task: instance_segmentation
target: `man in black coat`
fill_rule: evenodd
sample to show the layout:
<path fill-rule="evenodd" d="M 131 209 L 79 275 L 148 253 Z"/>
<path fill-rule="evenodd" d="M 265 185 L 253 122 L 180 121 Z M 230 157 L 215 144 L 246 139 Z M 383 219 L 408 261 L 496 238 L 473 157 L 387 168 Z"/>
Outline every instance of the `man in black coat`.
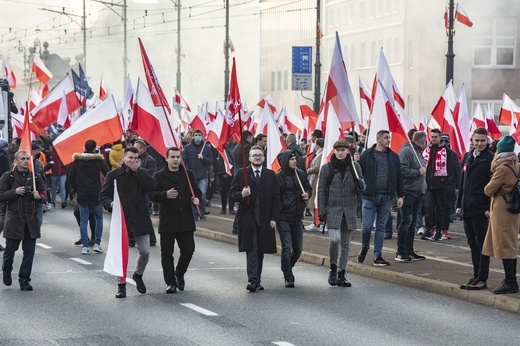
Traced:
<path fill-rule="evenodd" d="M 152 201 L 160 203 L 159 214 L 159 228 L 161 251 L 161 261 L 164 279 L 167 286 L 166 293 L 175 293 L 178 289 L 183 291 L 185 286 L 184 276 L 187 270 L 195 249 L 194 234 L 196 227 L 192 212 L 192 205 L 198 205 L 202 195 L 194 175 L 190 170 L 186 170 L 181 164 L 182 160 L 180 148 L 172 147 L 167 150 L 166 157 L 167 166 L 154 174 L 157 184 L 155 191 L 150 194 Z M 175 271 L 173 254 L 175 242 L 176 240 L 180 251 L 180 256 Z M 195 196 L 192 196 L 189 183 L 193 189 Z"/>
<path fill-rule="evenodd" d="M 275 229 L 279 217 L 280 207 L 280 185 L 275 173 L 271 170 L 262 166 L 265 159 L 263 148 L 254 145 L 249 152 L 250 167 L 238 169 L 235 174 L 230 190 L 230 194 L 233 199 L 239 202 L 239 206 L 236 217 L 238 233 L 239 252 L 246 252 L 247 264 L 247 272 L 249 284 L 245 288 L 251 292 L 264 289 L 261 283 L 261 277 L 264 253 L 277 253 Z M 247 184 L 244 177 L 244 169 L 247 175 Z"/>
<path fill-rule="evenodd" d="M 119 167 L 109 172 L 99 195 L 101 202 L 105 209 L 111 212 L 113 207 L 114 189 L 114 181 L 117 181 L 117 190 L 121 203 L 129 236 L 134 238 L 136 246 L 139 252 L 136 268 L 132 278 L 136 283 L 136 287 L 139 293 L 146 293 L 146 287 L 142 278 L 145 269 L 149 259 L 150 249 L 150 236 L 154 231 L 149 212 L 146 197 L 147 194 L 155 190 L 156 182 L 146 169 L 139 167 L 138 160 L 138 149 L 134 147 L 127 147 L 124 151 L 123 161 Z M 126 297 L 126 277 L 118 277 L 118 292 L 115 298 L 122 298 Z"/>
<path fill-rule="evenodd" d="M 463 216 L 464 228 L 471 251 L 471 255 L 473 267 L 473 276 L 468 283 L 460 286 L 461 289 L 478 290 L 487 288 L 487 281 L 489 273 L 489 269 L 490 257 L 482 254 L 482 247 L 487 231 L 489 220 L 490 198 L 485 195 L 484 188 L 489 182 L 491 178 L 491 163 L 493 159 L 493 154 L 489 149 L 489 145 L 487 142 L 487 130 L 483 128 L 478 128 L 473 131 L 472 140 L 474 149 L 467 155 L 463 165 L 463 172 L 457 200 L 457 213 Z"/>

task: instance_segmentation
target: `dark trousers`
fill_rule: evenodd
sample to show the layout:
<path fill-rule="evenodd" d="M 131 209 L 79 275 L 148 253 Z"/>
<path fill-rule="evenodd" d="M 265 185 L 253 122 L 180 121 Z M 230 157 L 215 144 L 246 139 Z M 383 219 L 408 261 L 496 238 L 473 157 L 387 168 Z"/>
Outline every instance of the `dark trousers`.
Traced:
<path fill-rule="evenodd" d="M 400 221 L 397 233 L 397 253 L 406 256 L 411 255 L 414 251 L 413 245 L 415 233 L 415 227 L 418 213 L 422 203 L 423 195 L 415 196 L 405 193 L 402 207 L 399 209 Z"/>
<path fill-rule="evenodd" d="M 253 251 L 246 251 L 246 264 L 247 268 L 248 282 L 253 283 L 259 285 L 261 281 L 261 276 L 263 265 L 264 253 L 259 253 L 258 248 L 258 243 L 257 239 L 258 235 L 258 230 L 255 228 L 253 236 Z"/>
<path fill-rule="evenodd" d="M 426 190 L 425 199 L 425 225 L 427 230 L 429 230 L 433 227 L 435 227 L 437 231 L 448 230 L 449 224 L 449 216 L 445 219 L 445 210 L 447 210 L 446 206 L 449 202 L 450 206 L 452 202 L 448 200 L 448 195 L 451 196 L 450 192 L 448 191 L 451 187 L 447 189 Z"/>
<path fill-rule="evenodd" d="M 229 198 L 228 193 L 231 185 L 232 179 L 233 178 L 227 175 L 220 175 L 220 188 L 221 200 L 222 210 L 226 210 L 229 201 L 229 209 L 230 211 L 234 209 L 234 202 Z"/>
<path fill-rule="evenodd" d="M 487 231 L 489 219 L 482 213 L 477 216 L 471 218 L 465 217 L 463 218 L 465 234 L 466 234 L 468 245 L 470 246 L 473 269 L 473 276 L 478 277 L 483 281 L 487 281 L 489 274 L 490 257 L 482 254 L 482 248 Z"/>
<path fill-rule="evenodd" d="M 505 282 L 506 284 L 517 285 L 516 274 L 517 260 L 516 258 L 514 259 L 502 259 L 504 269 L 505 273 Z"/>
<path fill-rule="evenodd" d="M 285 278 L 293 278 L 292 269 L 299 258 L 301 254 L 303 246 L 303 225 L 301 221 L 290 222 L 282 221 L 278 221 L 278 230 L 282 247 L 281 260 L 281 269 Z"/>
<path fill-rule="evenodd" d="M 21 242 L 22 243 L 23 257 L 19 272 L 19 282 L 31 282 L 31 277 L 32 267 L 35 251 L 36 243 L 36 239 L 32 239 L 28 229 L 26 225 L 23 240 L 6 238 L 6 245 L 5 250 L 3 256 L 3 260 L 2 271 L 9 273 L 11 273 L 13 268 L 13 264 L 15 253 L 18 249 Z"/>
<path fill-rule="evenodd" d="M 161 257 L 161 261 L 165 283 L 168 285 L 173 285 L 176 281 L 175 276 L 183 277 L 187 270 L 195 249 L 195 245 L 193 232 L 179 232 L 175 233 L 160 233 Z M 175 241 L 176 241 L 180 251 L 180 254 L 176 270 L 174 266 L 174 257 L 173 257 Z"/>

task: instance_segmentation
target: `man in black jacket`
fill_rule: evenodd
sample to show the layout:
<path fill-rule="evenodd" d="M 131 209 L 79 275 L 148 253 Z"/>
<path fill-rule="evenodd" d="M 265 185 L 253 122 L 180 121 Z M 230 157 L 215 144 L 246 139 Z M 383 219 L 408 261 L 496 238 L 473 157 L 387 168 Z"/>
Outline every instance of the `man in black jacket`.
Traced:
<path fill-rule="evenodd" d="M 80 230 L 82 245 L 82 254 L 87 256 L 90 252 L 87 225 L 90 213 L 94 213 L 96 221 L 95 239 L 93 247 L 93 251 L 97 253 L 102 253 L 102 249 L 100 244 L 103 230 L 103 207 L 100 202 L 99 195 L 101 190 L 102 180 L 108 171 L 107 167 L 104 161 L 103 155 L 94 153 L 97 143 L 93 140 L 86 140 L 84 147 L 85 151 L 81 154 L 74 154 L 74 161 L 68 173 L 68 178 L 72 187 L 77 192 L 77 203 L 79 204 L 80 216 Z"/>
<path fill-rule="evenodd" d="M 485 195 L 484 188 L 489 182 L 491 178 L 491 163 L 493 159 L 493 154 L 489 149 L 489 145 L 487 142 L 487 130 L 483 128 L 478 128 L 473 131 L 472 140 L 474 149 L 466 156 L 466 160 L 463 163 L 463 172 L 457 200 L 457 213 L 463 217 L 464 224 L 464 228 L 471 251 L 471 255 L 473 267 L 473 276 L 468 283 L 460 286 L 461 289 L 478 290 L 487 288 L 487 281 L 489 273 L 489 269 L 490 257 L 482 254 L 482 247 L 487 231 L 489 220 L 490 198 Z"/>
<path fill-rule="evenodd" d="M 150 194 L 153 201 L 160 203 L 159 214 L 159 228 L 161 251 L 161 261 L 164 279 L 167 286 L 166 293 L 175 293 L 178 289 L 183 291 L 185 286 L 184 276 L 187 270 L 195 249 L 195 245 L 193 233 L 196 229 L 195 223 L 192 213 L 192 205 L 198 205 L 202 195 L 194 175 L 190 170 L 186 171 L 181 164 L 181 152 L 177 147 L 172 147 L 167 150 L 166 157 L 167 166 L 154 174 L 157 184 L 155 191 Z M 175 271 L 173 254 L 175 242 L 176 240 L 180 251 L 180 256 Z M 196 196 L 192 196 L 189 186 L 190 182 Z"/>
<path fill-rule="evenodd" d="M 285 281 L 285 287 L 294 287 L 295 280 L 292 269 L 299 258 L 301 254 L 303 245 L 303 225 L 302 220 L 305 207 L 305 203 L 309 200 L 312 190 L 306 174 L 301 170 L 297 169 L 297 158 L 295 152 L 291 150 L 287 150 L 282 152 L 278 155 L 278 159 L 281 165 L 282 169 L 277 175 L 280 185 L 280 197 L 281 207 L 279 219 L 277 224 L 282 248 L 281 259 L 281 267 Z"/>

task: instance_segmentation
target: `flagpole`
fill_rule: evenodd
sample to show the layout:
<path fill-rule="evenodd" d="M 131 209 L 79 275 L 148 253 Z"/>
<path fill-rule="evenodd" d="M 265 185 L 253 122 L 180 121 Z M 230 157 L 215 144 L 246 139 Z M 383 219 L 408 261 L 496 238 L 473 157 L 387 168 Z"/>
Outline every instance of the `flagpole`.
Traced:
<path fill-rule="evenodd" d="M 295 174 L 300 187 L 302 191 L 302 193 L 306 193 L 306 191 L 305 191 L 300 178 L 297 172 L 297 168 L 295 171 Z"/>
<path fill-rule="evenodd" d="M 31 70 L 29 81 L 29 84 L 27 100 L 26 107 L 27 125 L 29 124 L 30 116 L 29 106 L 30 104 L 30 96 L 32 85 L 32 76 L 33 74 Z M 32 173 L 33 191 L 36 191 L 35 172 L 34 165 L 34 161 L 32 155 L 32 150 L 30 153 L 30 160 L 33 170 L 32 168 Z M 29 144 L 32 141 L 30 140 L 31 136 L 31 132 L 28 127 Z M 9 112 L 10 114 L 10 109 Z M 22 133 L 23 135 L 23 130 Z"/>

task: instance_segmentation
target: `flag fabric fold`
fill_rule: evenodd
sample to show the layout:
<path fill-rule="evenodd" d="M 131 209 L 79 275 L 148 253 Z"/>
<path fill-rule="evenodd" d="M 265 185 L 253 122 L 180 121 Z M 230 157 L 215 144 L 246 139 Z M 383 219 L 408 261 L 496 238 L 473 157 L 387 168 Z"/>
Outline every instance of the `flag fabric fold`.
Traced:
<path fill-rule="evenodd" d="M 11 89 L 16 89 L 17 83 L 16 77 L 8 61 L 4 58 L 3 62 L 5 75 L 8 81 L 9 85 Z"/>
<path fill-rule="evenodd" d="M 455 15 L 455 19 L 461 23 L 469 27 L 471 27 L 473 26 L 473 22 L 472 22 L 467 14 L 459 4 L 456 5 Z"/>
<path fill-rule="evenodd" d="M 53 77 L 52 73 L 49 70 L 41 59 L 39 55 L 40 54 L 34 54 L 34 59 L 32 67 L 32 71 L 35 72 L 36 78 L 43 84 L 47 84 Z"/>

